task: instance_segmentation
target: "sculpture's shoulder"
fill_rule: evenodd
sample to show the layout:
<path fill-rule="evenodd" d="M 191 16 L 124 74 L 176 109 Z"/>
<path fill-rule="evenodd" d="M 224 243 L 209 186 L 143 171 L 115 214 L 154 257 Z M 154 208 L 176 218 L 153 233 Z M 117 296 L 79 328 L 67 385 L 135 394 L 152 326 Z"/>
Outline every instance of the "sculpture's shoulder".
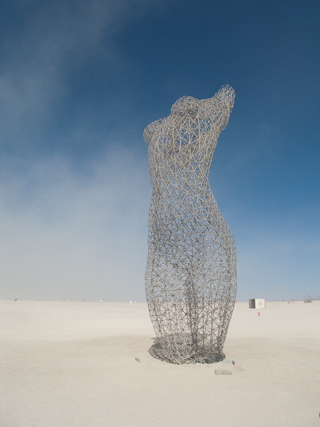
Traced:
<path fill-rule="evenodd" d="M 235 92 L 233 88 L 228 85 L 224 85 L 214 96 L 214 97 L 207 100 L 204 100 L 205 104 L 205 108 L 207 111 L 207 116 L 211 117 L 211 121 L 216 125 L 220 132 L 224 130 L 228 124 L 229 118 L 234 106 Z"/>
<path fill-rule="evenodd" d="M 217 124 L 222 119 L 223 121 L 228 120 L 234 105 L 235 93 L 234 89 L 228 85 L 224 85 L 213 97 L 206 99 L 199 99 L 189 96 L 185 96 L 177 100 L 173 105 L 171 109 L 171 116 L 175 118 L 175 121 L 186 121 L 191 119 L 196 121 L 200 121 L 204 120 L 211 123 L 211 125 Z"/>
<path fill-rule="evenodd" d="M 219 134 L 228 124 L 229 118 L 234 105 L 235 92 L 233 88 L 228 85 L 224 85 L 212 98 L 204 99 L 199 99 L 189 96 L 184 96 L 178 99 L 172 106 L 170 116 L 153 122 L 147 126 L 143 135 L 145 142 L 149 145 L 153 140 L 157 140 L 168 136 L 176 138 L 175 133 L 182 130 L 196 127 L 203 132 L 213 130 Z"/>

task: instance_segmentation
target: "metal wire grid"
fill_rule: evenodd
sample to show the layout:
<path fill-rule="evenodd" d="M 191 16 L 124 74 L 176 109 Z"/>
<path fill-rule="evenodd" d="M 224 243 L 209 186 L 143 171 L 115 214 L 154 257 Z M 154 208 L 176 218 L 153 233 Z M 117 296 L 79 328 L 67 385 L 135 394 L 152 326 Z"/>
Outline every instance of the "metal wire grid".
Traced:
<path fill-rule="evenodd" d="M 221 215 L 209 185 L 209 173 L 217 141 L 221 132 L 227 125 L 234 103 L 234 90 L 229 86 L 224 86 L 210 99 L 198 100 L 192 97 L 182 97 L 173 104 L 169 117 L 151 123 L 144 131 L 144 138 L 149 146 L 149 170 L 153 189 L 149 213 L 148 257 L 146 271 L 146 293 L 149 311 L 157 339 L 149 351 L 153 356 L 171 363 L 211 363 L 223 359 L 223 347 L 235 303 L 237 282 L 236 271 L 236 247 L 231 231 Z"/>

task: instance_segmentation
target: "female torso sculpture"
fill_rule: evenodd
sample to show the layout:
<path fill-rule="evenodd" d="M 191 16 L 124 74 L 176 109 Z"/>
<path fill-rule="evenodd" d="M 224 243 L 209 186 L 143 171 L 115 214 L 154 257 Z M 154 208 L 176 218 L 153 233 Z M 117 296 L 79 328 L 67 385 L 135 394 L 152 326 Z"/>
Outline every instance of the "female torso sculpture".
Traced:
<path fill-rule="evenodd" d="M 200 100 L 190 97 L 182 97 L 172 107 L 170 116 L 152 123 L 145 129 L 144 138 L 149 146 L 149 167 L 153 192 L 149 214 L 149 229 L 148 258 L 146 272 L 146 292 L 149 311 L 157 339 L 150 351 L 153 356 L 172 363 L 210 363 L 223 359 L 223 347 L 234 306 L 236 293 L 236 250 L 234 240 L 230 230 L 220 213 L 209 184 L 209 172 L 219 134 L 227 125 L 234 101 L 234 90 L 226 85 L 213 98 Z"/>

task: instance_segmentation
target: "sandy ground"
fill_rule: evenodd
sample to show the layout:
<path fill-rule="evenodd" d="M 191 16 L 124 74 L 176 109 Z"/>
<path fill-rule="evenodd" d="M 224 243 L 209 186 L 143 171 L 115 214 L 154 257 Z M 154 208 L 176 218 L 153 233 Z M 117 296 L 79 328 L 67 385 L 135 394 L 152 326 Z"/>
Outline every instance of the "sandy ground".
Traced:
<path fill-rule="evenodd" d="M 250 310 L 247 303 L 237 303 L 224 349 L 227 358 L 235 360 L 235 365 L 225 362 L 209 365 L 173 365 L 153 359 L 148 352 L 154 337 L 146 304 L 67 302 L 0 301 L 1 341 L 0 356 L 0 391 L 1 427 L 137 427 L 143 426 L 180 427 L 244 426 L 249 427 L 278 426 L 303 427 L 320 426 L 320 301 L 309 304 L 280 302 L 269 303 L 264 311 Z M 213 372 L 217 369 L 232 369 L 232 375 L 218 376 Z"/>

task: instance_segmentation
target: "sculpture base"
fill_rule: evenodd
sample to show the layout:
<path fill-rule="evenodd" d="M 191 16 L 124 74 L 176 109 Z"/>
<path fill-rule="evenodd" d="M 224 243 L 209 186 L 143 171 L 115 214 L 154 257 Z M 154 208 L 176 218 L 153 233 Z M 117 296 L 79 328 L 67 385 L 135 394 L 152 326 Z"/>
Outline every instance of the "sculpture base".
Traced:
<path fill-rule="evenodd" d="M 206 364 L 216 363 L 225 359 L 225 354 L 221 351 L 215 351 L 211 349 L 202 348 L 198 348 L 197 351 L 190 351 L 189 355 L 184 352 L 174 351 L 171 347 L 169 351 L 163 347 L 159 339 L 155 339 L 155 344 L 152 345 L 149 350 L 150 355 L 156 359 L 169 363 L 174 364 L 197 364 L 195 363 Z"/>

